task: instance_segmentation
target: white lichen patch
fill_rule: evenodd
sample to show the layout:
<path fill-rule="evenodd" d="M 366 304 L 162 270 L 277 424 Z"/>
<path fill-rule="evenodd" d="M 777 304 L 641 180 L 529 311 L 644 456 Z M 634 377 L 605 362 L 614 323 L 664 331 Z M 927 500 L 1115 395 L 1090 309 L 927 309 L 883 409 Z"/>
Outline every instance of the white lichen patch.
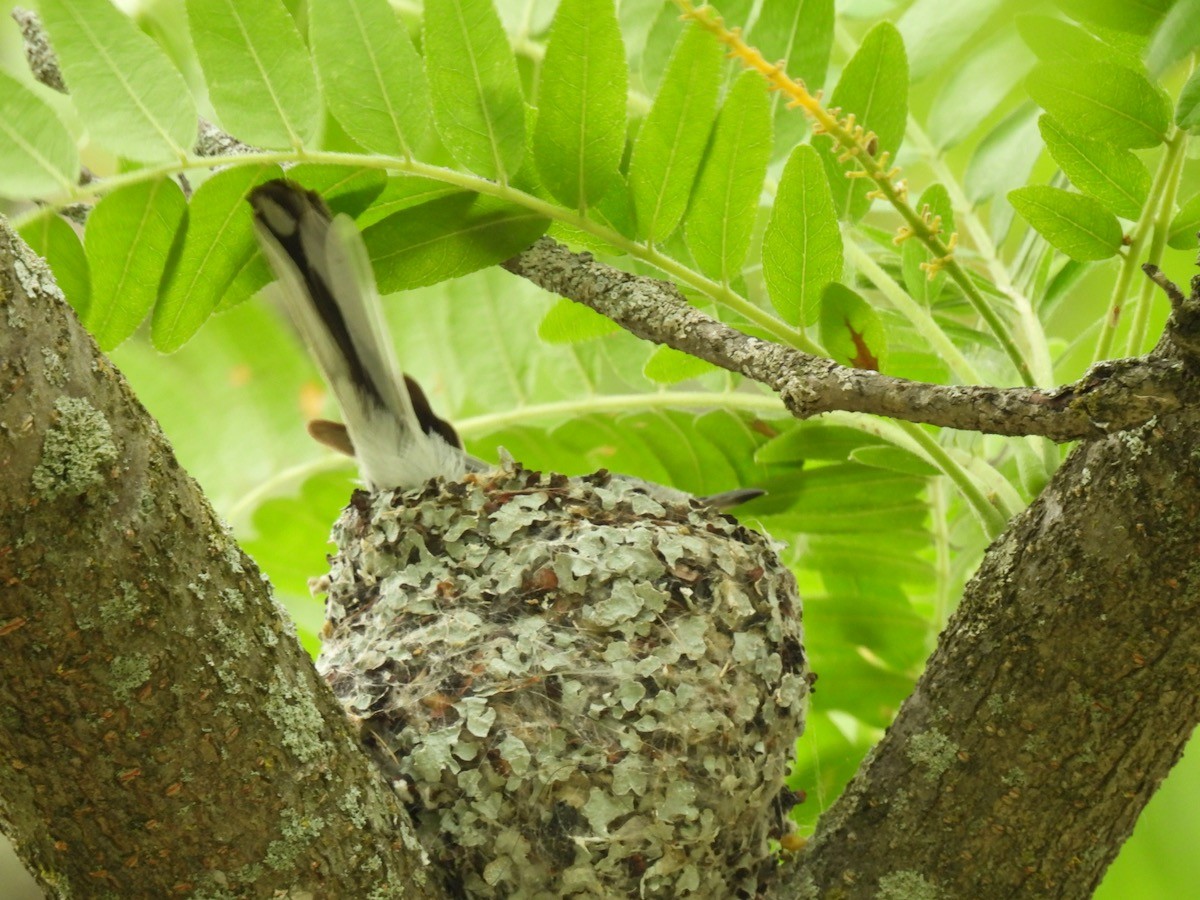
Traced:
<path fill-rule="evenodd" d="M 36 495 L 51 501 L 61 496 L 73 497 L 80 495 L 104 481 L 105 471 L 117 460 L 118 452 L 113 440 L 111 428 L 105 416 L 85 399 L 64 397 L 55 402 L 57 420 L 48 430 L 44 440 L 41 457 L 32 475 L 32 485 Z"/>
<path fill-rule="evenodd" d="M 776 869 L 767 841 L 785 831 L 784 775 L 802 726 L 806 685 L 800 605 L 794 580 L 765 537 L 708 508 L 599 473 L 581 480 L 508 467 L 404 493 L 358 494 L 334 530 L 339 548 L 330 572 L 327 637 L 318 666 L 361 727 L 365 743 L 411 805 L 424 846 L 466 896 L 528 898 L 635 896 L 733 898 L 755 896 Z"/>

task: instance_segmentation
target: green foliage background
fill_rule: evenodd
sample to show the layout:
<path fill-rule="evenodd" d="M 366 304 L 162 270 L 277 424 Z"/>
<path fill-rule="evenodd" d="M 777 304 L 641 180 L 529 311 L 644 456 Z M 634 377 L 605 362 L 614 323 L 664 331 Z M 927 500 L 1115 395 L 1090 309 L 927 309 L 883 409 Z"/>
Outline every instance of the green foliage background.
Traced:
<path fill-rule="evenodd" d="M 72 94 L 64 98 L 31 81 L 11 22 L 0 28 L 0 196 L 25 238 L 47 256 L 68 298 L 167 432 L 179 456 L 275 584 L 311 650 L 323 615 L 306 582 L 323 571 L 327 531 L 353 484 L 354 470 L 307 440 L 304 419 L 334 413 L 309 363 L 258 292 L 270 278 L 252 243 L 246 190 L 283 172 L 319 190 L 364 229 L 404 364 L 484 459 L 503 446 L 530 466 L 579 474 L 602 466 L 702 493 L 753 485 L 770 491 L 740 515 L 775 536 L 801 583 L 812 666 L 820 676 L 792 784 L 808 794 L 796 817 L 807 834 L 905 698 L 986 544 L 1043 486 L 1065 452 L 1038 439 L 1004 440 L 839 414 L 799 424 L 768 394 L 682 354 L 640 342 L 589 311 L 550 297 L 493 266 L 545 231 L 627 269 L 673 278 L 695 303 L 748 332 L 889 374 L 929 381 L 1056 384 L 1077 378 L 1095 359 L 1146 351 L 1168 312 L 1136 267 L 1155 260 L 1181 281 L 1193 259 L 1200 200 L 1188 130 L 1200 123 L 1200 80 L 1189 77 L 1200 40 L 1200 1 L 936 0 L 728 0 L 719 11 L 765 54 L 869 128 L 858 149 L 890 154 L 907 183 L 910 213 L 873 199 L 827 136 L 812 139 L 808 120 L 667 1 L 429 0 L 427 9 L 347 0 L 167 0 L 142 4 L 132 20 L 104 0 L 42 0 L 40 7 Z M 1185 848 L 1200 834 L 1194 803 L 1200 772 L 1188 756 L 1152 804 L 1100 893 L 1112 897 L 1186 897 L 1196 875 Z M 202 159 L 192 154 L 197 113 L 260 151 Z M 957 231 L 956 267 L 924 270 Z M 86 229 L 57 213 L 78 202 L 93 204 Z M 928 238 L 892 242 L 901 225 Z M 79 187 L 81 163 L 101 178 Z"/>

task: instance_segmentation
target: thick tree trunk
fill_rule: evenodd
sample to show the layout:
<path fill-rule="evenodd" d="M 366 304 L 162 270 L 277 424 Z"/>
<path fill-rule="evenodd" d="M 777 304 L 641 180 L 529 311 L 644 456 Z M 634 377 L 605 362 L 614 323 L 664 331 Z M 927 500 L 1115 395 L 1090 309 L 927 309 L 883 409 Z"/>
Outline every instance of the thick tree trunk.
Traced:
<path fill-rule="evenodd" d="M 175 895 L 359 897 L 441 896 L 410 837 L 406 815 L 363 753 L 341 709 L 317 675 L 253 563 L 239 549 L 173 456 L 162 434 L 62 300 L 45 269 L 0 219 L 0 693 L 3 703 L 0 731 L 0 819 L 23 859 L 51 896 L 165 897 Z"/>
<path fill-rule="evenodd" d="M 992 545 L 913 694 L 846 792 L 823 817 L 800 870 L 807 895 L 825 898 L 894 896 L 994 898 L 1090 896 L 1148 800 L 1183 750 L 1200 712 L 1200 486 L 1199 415 L 1194 402 L 1185 410 L 1142 428 L 1079 445 L 1037 501 Z"/>

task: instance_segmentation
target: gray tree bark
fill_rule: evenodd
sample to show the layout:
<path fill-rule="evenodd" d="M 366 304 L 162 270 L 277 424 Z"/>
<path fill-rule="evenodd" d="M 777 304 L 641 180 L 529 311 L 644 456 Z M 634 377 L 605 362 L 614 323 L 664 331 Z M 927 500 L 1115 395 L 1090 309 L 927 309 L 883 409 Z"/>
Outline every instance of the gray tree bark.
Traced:
<path fill-rule="evenodd" d="M 340 897 L 443 896 L 409 831 L 407 815 L 360 748 L 354 730 L 314 668 L 254 563 L 241 552 L 193 482 L 179 467 L 162 433 L 72 314 L 44 266 L 0 219 L 0 759 L 0 824 L 49 896 L 85 897 L 245 896 Z"/>

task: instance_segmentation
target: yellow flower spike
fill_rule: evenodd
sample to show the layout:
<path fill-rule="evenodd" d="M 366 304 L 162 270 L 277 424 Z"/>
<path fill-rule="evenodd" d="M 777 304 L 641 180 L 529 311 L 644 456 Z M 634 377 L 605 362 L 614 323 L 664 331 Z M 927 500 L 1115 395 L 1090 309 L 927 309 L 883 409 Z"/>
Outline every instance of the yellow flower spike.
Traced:
<path fill-rule="evenodd" d="M 907 223 L 898 235 L 900 242 L 910 236 L 917 236 L 935 256 L 947 249 L 936 236 L 928 232 L 928 226 L 909 204 L 907 185 L 897 180 L 901 169 L 890 164 L 890 155 L 882 151 L 877 158 L 871 151 L 877 149 L 866 129 L 856 130 L 854 120 L 847 116 L 850 128 L 840 119 L 841 109 L 824 109 L 820 95 L 810 93 L 802 81 L 789 78 L 783 66 L 769 64 L 758 49 L 747 44 L 743 38 L 727 29 L 718 21 L 715 12 L 708 6 L 697 8 L 691 0 L 672 0 L 685 16 L 714 35 L 744 67 L 759 72 L 774 89 L 780 90 L 789 98 L 788 107 L 801 107 L 813 123 L 813 133 L 827 133 L 841 152 L 857 147 L 850 157 L 856 163 L 855 171 L 847 177 L 869 177 L 876 183 L 879 191 Z M 945 266 L 972 306 L 996 336 L 1026 385 L 1035 384 L 1029 364 L 1014 339 L 1007 324 L 986 300 L 961 264 L 949 253 L 939 257 L 939 266 Z"/>
<path fill-rule="evenodd" d="M 929 261 L 920 263 L 919 267 L 927 273 L 927 279 L 932 280 L 945 266 L 949 264 L 953 256 L 953 253 L 957 245 L 958 233 L 954 232 L 950 236 L 946 243 L 946 254 L 942 256 Z"/>
<path fill-rule="evenodd" d="M 897 232 L 892 241 L 894 245 L 898 246 L 904 243 L 905 241 L 914 236 L 915 233 L 912 228 L 907 225 L 901 225 L 897 227 Z"/>

